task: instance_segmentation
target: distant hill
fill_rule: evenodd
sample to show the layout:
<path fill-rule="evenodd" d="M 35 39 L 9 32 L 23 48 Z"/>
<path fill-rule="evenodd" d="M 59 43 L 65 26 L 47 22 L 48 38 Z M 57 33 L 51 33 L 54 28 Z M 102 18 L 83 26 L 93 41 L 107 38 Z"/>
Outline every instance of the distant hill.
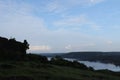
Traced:
<path fill-rule="evenodd" d="M 47 57 L 51 57 L 60 56 L 65 54 L 67 53 L 41 53 L 38 55 L 42 55 Z M 34 54 L 35 54 L 35 53 L 34 52 Z"/>
<path fill-rule="evenodd" d="M 67 58 L 74 58 L 79 60 L 90 61 L 99 61 L 105 63 L 114 63 L 116 65 L 120 65 L 120 52 L 72 52 L 68 53 L 61 55 L 62 57 Z"/>

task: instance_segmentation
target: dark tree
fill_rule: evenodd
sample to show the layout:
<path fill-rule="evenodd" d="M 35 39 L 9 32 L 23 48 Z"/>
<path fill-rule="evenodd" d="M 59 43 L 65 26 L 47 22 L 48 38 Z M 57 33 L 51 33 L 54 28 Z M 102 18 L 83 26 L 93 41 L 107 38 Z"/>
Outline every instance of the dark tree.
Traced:
<path fill-rule="evenodd" d="M 27 41 L 28 40 L 24 40 L 24 42 L 15 41 L 17 40 L 14 38 L 9 39 L 1 37 L 0 38 L 0 60 L 23 60 L 21 59 L 25 58 L 27 48 L 28 49 L 29 49 L 29 45 Z"/>
<path fill-rule="evenodd" d="M 24 40 L 23 45 L 24 43 L 26 51 L 28 48 L 29 50 L 29 45 L 27 41 L 28 40 Z"/>

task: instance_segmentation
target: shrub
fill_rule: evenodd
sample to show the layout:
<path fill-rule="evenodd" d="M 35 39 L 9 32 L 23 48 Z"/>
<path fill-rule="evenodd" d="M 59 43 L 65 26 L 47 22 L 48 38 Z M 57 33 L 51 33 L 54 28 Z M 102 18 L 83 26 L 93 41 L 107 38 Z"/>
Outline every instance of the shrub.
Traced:
<path fill-rule="evenodd" d="M 33 54 L 27 54 L 27 57 L 26 57 L 28 61 L 39 61 L 43 63 L 47 63 L 48 61 L 47 57 L 39 55 Z"/>

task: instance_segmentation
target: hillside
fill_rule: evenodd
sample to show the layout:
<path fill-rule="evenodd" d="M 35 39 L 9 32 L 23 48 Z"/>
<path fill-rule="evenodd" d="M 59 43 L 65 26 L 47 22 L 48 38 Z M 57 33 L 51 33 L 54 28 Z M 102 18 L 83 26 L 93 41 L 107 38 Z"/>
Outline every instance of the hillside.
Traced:
<path fill-rule="evenodd" d="M 79 60 L 90 61 L 97 61 L 105 63 L 112 63 L 116 65 L 120 65 L 120 52 L 72 52 L 68 53 L 61 55 L 62 57 L 69 58 L 74 58 Z"/>
<path fill-rule="evenodd" d="M 116 73 L 108 71 L 93 71 L 80 69 L 67 66 L 61 66 L 49 64 L 40 63 L 36 62 L 8 62 L 4 63 L 0 63 L 0 80 L 120 80 L 120 73 Z"/>
<path fill-rule="evenodd" d="M 9 39 L 1 37 L 0 38 L 0 80 L 120 80 L 120 73 L 118 72 L 114 72 L 106 70 L 101 70 L 97 71 L 92 68 L 93 67 L 88 67 L 83 64 L 82 64 L 77 61 L 68 61 L 63 59 L 62 57 L 58 56 L 52 57 L 51 60 L 48 60 L 47 57 L 39 55 L 33 54 L 27 54 L 26 51 L 29 47 L 29 45 L 25 39 L 24 42 L 20 42 L 15 40 L 16 39 Z"/>

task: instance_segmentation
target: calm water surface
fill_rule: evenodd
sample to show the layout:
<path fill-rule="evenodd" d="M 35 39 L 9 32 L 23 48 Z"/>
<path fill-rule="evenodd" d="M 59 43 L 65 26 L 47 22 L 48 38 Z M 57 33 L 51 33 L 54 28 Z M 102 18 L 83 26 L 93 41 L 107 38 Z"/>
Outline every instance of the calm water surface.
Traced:
<path fill-rule="evenodd" d="M 108 69 L 109 70 L 117 72 L 120 72 L 120 66 L 115 66 L 114 64 L 110 64 L 109 62 L 109 64 L 98 62 L 94 62 L 86 61 L 82 61 L 76 60 L 79 62 L 84 64 L 88 67 L 92 67 L 96 70 Z M 75 59 L 67 58 L 63 58 L 69 61 L 72 61 L 77 59 Z M 49 61 L 51 58 L 48 58 Z"/>

